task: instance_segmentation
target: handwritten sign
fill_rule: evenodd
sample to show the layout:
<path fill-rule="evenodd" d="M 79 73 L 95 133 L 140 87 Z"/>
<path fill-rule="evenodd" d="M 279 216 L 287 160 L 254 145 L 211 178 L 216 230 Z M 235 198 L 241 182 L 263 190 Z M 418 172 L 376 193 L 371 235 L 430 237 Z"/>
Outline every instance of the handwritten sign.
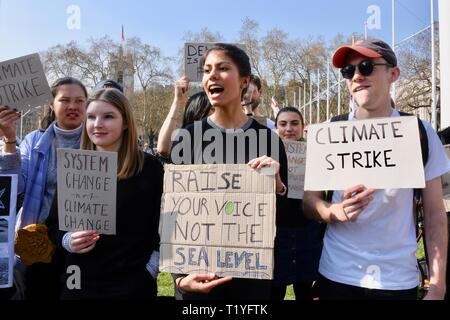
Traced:
<path fill-rule="evenodd" d="M 425 182 L 417 117 L 390 117 L 357 121 L 335 122 L 313 125 L 309 125 L 308 134 L 305 185 L 305 190 L 317 191 L 324 190 L 344 190 L 352 185 L 363 184 L 370 188 L 380 189 L 425 188 Z"/>
<path fill-rule="evenodd" d="M 6 61 L 0 63 L 0 105 L 4 105 L 21 110 L 42 105 L 51 102 L 53 99 L 38 53 L 10 60 Z"/>
<path fill-rule="evenodd" d="M 57 149 L 57 156 L 58 205 L 59 228 L 63 231 L 80 231 L 95 230 L 100 234 L 105 234 L 112 235 L 116 234 L 116 199 L 117 177 L 117 153 L 67 149 Z"/>
<path fill-rule="evenodd" d="M 306 143 L 297 141 L 290 141 L 284 140 L 283 142 L 284 144 L 288 161 L 288 198 L 295 199 L 303 199 L 304 191 L 305 166 L 306 164 Z"/>
<path fill-rule="evenodd" d="M 17 175 L 0 175 L 0 288 L 11 288 L 13 285 L 13 277 L 14 259 L 15 255 L 14 251 L 15 231 L 16 202 L 17 194 Z"/>
<path fill-rule="evenodd" d="M 205 273 L 212 272 L 221 276 L 228 275 L 239 278 L 272 279 L 273 271 L 273 252 L 275 233 L 275 180 L 273 175 L 265 175 L 244 165 L 216 165 L 166 166 L 165 172 L 164 191 L 160 221 L 160 270 L 173 273 Z"/>
<path fill-rule="evenodd" d="M 202 66 L 200 66 L 200 61 L 202 56 L 207 52 L 208 48 L 212 47 L 215 43 L 185 43 L 185 74 L 191 82 L 201 82 L 203 74 Z"/>

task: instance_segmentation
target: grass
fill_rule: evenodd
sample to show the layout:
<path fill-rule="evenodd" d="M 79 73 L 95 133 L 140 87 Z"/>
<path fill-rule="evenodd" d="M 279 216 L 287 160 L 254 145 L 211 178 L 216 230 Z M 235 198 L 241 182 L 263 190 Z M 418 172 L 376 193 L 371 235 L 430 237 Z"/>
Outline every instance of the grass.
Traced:
<path fill-rule="evenodd" d="M 173 297 L 174 293 L 174 288 L 172 275 L 168 273 L 160 273 L 158 276 L 157 282 L 158 286 L 158 296 L 169 297 Z M 293 287 L 289 286 L 286 293 L 285 300 L 294 300 L 295 296 L 294 297 Z"/>

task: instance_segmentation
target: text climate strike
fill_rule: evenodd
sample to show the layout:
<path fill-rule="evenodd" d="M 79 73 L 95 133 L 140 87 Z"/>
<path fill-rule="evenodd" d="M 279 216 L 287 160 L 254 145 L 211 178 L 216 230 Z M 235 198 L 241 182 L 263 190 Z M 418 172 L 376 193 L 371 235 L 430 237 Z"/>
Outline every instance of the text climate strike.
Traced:
<path fill-rule="evenodd" d="M 395 188 L 420 188 L 424 186 L 424 173 L 421 152 L 420 140 L 417 117 L 412 116 L 397 117 L 325 123 L 310 126 L 308 132 L 305 178 L 305 190 L 317 191 L 324 190 L 344 190 L 352 185 L 363 184 L 367 187 L 378 189 Z"/>
<path fill-rule="evenodd" d="M 111 198 L 111 194 L 115 194 L 117 185 L 116 170 L 116 156 L 109 153 L 76 150 L 58 149 L 58 205 L 60 217 L 60 229 L 67 231 L 95 230 L 101 233 L 110 234 L 114 234 L 115 230 L 115 201 Z"/>

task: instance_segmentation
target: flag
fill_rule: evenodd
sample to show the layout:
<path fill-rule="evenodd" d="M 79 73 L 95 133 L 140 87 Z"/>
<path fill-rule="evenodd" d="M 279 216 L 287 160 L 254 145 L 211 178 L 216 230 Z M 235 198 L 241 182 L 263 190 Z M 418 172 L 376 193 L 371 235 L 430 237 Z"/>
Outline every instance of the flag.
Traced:
<path fill-rule="evenodd" d="M 121 35 L 122 41 L 125 41 L 124 27 L 122 24 L 122 34 Z"/>

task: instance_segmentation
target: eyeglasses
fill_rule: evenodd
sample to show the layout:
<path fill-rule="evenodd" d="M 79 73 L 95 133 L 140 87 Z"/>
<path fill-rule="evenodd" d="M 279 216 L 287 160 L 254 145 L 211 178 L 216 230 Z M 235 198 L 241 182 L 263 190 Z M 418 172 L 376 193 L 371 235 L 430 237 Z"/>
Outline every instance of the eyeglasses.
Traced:
<path fill-rule="evenodd" d="M 355 73 L 356 69 L 356 67 L 358 68 L 360 74 L 364 76 L 368 76 L 372 74 L 374 67 L 380 65 L 384 65 L 389 67 L 393 67 L 393 65 L 388 63 L 374 63 L 373 61 L 369 60 L 362 60 L 357 66 L 350 64 L 344 67 L 340 70 L 343 77 L 344 78 L 349 80 L 352 79 Z"/>

